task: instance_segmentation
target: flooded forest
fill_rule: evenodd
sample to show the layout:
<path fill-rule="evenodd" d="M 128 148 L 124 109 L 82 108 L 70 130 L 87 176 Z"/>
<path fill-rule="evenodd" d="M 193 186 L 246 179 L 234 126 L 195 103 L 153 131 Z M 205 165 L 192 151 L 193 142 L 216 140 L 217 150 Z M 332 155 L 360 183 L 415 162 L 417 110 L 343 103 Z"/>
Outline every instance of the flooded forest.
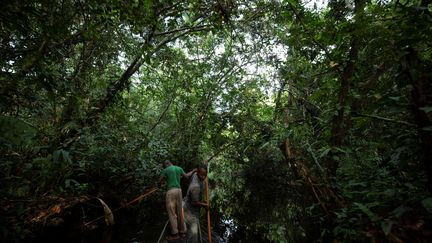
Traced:
<path fill-rule="evenodd" d="M 126 243 L 189 242 L 189 235 L 199 232 L 199 242 L 222 243 L 250 242 L 325 243 L 360 242 L 421 243 L 432 242 L 432 2 L 427 0 L 47 0 L 9 0 L 0 2 L 0 242 Z M 168 209 L 170 191 L 175 190 L 185 200 L 174 214 Z M 198 231 L 189 226 L 188 205 L 194 210 Z M 187 234 L 182 231 L 180 221 L 170 221 L 172 215 L 177 220 L 186 220 Z M 172 176 L 167 168 L 175 168 L 181 179 Z M 173 222 L 179 227 L 176 233 Z"/>

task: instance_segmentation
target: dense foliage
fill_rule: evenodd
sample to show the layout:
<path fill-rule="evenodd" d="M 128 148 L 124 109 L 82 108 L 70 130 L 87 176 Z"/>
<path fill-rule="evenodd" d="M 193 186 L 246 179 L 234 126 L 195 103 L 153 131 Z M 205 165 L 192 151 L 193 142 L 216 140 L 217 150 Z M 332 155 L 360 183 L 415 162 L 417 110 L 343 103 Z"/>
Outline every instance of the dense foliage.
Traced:
<path fill-rule="evenodd" d="M 425 242 L 432 236 L 432 68 L 432 5 L 428 0 L 402 1 L 330 0 L 324 6 L 296 0 L 276 1 L 204 1 L 114 0 L 80 1 L 15 0 L 1 3 L 0 24 L 1 41 L 0 50 L 0 194 L 0 240 L 19 241 L 35 233 L 32 219 L 41 203 L 52 197 L 75 198 L 85 195 L 96 196 L 119 202 L 139 194 L 156 182 L 162 161 L 169 158 L 187 170 L 208 159 L 212 189 L 211 206 L 222 222 L 231 222 L 231 242 L 329 242 L 333 241 L 380 242 Z"/>

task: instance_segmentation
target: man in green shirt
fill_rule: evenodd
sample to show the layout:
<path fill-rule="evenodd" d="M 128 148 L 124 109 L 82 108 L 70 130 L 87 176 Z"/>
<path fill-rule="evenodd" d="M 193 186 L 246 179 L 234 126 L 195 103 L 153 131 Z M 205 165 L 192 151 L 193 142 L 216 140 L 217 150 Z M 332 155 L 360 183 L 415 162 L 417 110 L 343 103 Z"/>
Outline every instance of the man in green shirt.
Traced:
<path fill-rule="evenodd" d="M 179 238 L 178 232 L 179 233 L 185 236 L 186 232 L 186 226 L 184 222 L 184 217 L 182 207 L 182 193 L 180 183 L 180 179 L 183 177 L 189 178 L 195 170 L 191 171 L 186 174 L 182 168 L 174 165 L 169 161 L 165 161 L 165 168 L 161 174 L 161 181 L 165 180 L 167 185 L 166 200 L 166 206 L 169 218 L 171 229 L 171 235 L 167 236 L 167 240 L 174 240 Z"/>

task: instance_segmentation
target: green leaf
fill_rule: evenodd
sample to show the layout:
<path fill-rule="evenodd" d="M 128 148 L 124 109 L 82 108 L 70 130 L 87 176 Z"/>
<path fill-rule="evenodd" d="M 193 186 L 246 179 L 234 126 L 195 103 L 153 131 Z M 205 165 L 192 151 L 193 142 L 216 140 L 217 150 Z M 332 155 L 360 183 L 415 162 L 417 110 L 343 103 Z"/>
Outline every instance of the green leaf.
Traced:
<path fill-rule="evenodd" d="M 422 130 L 427 131 L 432 131 L 432 126 L 426 126 L 428 127 L 423 127 Z"/>
<path fill-rule="evenodd" d="M 420 108 L 419 109 L 427 113 L 432 112 L 432 107 L 422 107 Z"/>
<path fill-rule="evenodd" d="M 186 24 L 190 24 L 191 23 L 191 19 L 187 12 L 183 12 L 182 15 L 182 17 L 184 21 Z"/>
<path fill-rule="evenodd" d="M 355 205 L 373 221 L 378 221 L 379 219 L 379 217 L 374 213 L 366 206 L 364 204 L 355 202 L 354 205 Z"/>
<path fill-rule="evenodd" d="M 423 200 L 421 201 L 423 202 L 421 202 L 424 208 L 430 213 L 432 213 L 432 198 L 428 197 L 430 198 L 427 198 Z"/>
<path fill-rule="evenodd" d="M 389 220 L 383 220 L 385 221 L 381 221 L 381 228 L 386 236 L 391 232 L 393 224 L 393 222 Z"/>
<path fill-rule="evenodd" d="M 346 155 L 347 151 L 342 149 L 343 148 L 337 147 L 333 147 L 333 149 L 342 153 L 345 153 Z"/>
<path fill-rule="evenodd" d="M 71 187 L 71 183 L 75 185 L 73 186 L 76 186 L 80 184 L 80 183 L 73 179 L 66 179 L 65 182 L 65 188 L 69 188 Z"/>
<path fill-rule="evenodd" d="M 331 150 L 331 148 L 327 148 L 323 150 L 319 156 L 321 158 L 327 155 Z"/>
<path fill-rule="evenodd" d="M 56 163 L 59 161 L 60 155 L 62 150 L 57 150 L 53 152 L 53 162 Z"/>
<path fill-rule="evenodd" d="M 404 206 L 399 206 L 390 213 L 394 215 L 394 216 L 398 218 L 402 216 L 403 214 L 407 212 L 412 211 L 412 208 Z"/>
<path fill-rule="evenodd" d="M 389 99 L 396 101 L 400 101 L 401 97 L 397 96 L 395 97 L 389 97 Z"/>
<path fill-rule="evenodd" d="M 68 152 L 62 149 L 61 149 L 53 152 L 53 159 L 54 163 L 61 162 L 71 163 L 71 159 Z"/>

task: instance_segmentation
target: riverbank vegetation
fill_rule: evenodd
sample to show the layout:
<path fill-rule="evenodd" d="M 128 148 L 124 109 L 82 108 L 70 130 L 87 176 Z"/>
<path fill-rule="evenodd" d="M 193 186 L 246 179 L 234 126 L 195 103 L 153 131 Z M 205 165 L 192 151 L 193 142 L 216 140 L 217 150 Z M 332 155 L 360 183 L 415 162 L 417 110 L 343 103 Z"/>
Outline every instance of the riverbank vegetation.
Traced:
<path fill-rule="evenodd" d="M 432 6 L 429 0 L 403 1 L 332 0 L 321 2 L 295 1 L 238 1 L 228 0 L 212 1 L 102 0 L 89 2 L 74 0 L 54 1 L 24 0 L 1 3 L 0 88 L 0 215 L 0 240 L 8 242 L 30 239 L 44 228 L 64 224 L 63 209 L 98 197 L 118 207 L 155 185 L 163 160 L 170 159 L 187 170 L 208 159 L 211 190 L 211 210 L 224 222 L 230 222 L 230 242 L 368 242 L 427 242 L 432 236 L 432 123 Z M 76 220 L 79 225 L 90 220 L 80 213 Z M 138 205 L 143 208 L 153 205 L 143 202 Z"/>

